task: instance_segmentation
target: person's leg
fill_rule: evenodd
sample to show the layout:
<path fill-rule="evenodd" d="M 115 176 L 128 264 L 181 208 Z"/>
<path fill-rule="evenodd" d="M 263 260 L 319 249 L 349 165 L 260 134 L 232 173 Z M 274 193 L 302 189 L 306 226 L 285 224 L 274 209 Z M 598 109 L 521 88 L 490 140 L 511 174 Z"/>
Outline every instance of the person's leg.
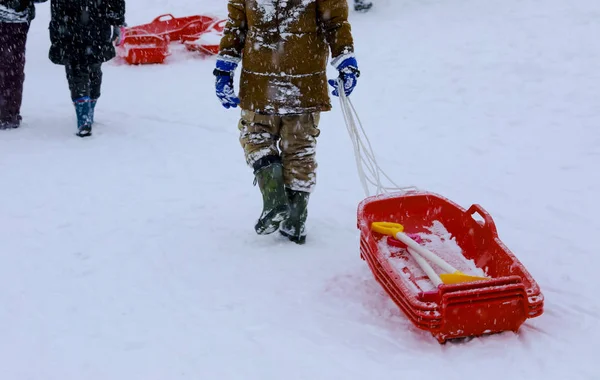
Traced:
<path fill-rule="evenodd" d="M 90 70 L 88 66 L 68 63 L 65 67 L 67 78 L 72 100 L 74 105 L 77 117 L 77 125 L 78 131 L 77 136 L 84 137 L 91 135 L 91 120 L 90 116 L 91 112 L 90 83 Z"/>
<path fill-rule="evenodd" d="M 90 66 L 90 85 L 91 111 L 90 116 L 92 125 L 94 122 L 94 117 L 95 109 L 97 102 L 101 95 L 102 78 L 103 74 L 101 68 L 102 64 L 95 64 Z"/>
<path fill-rule="evenodd" d="M 22 103 L 25 75 L 24 71 L 26 56 L 26 43 L 29 27 L 29 23 L 0 23 L 0 61 L 0 128 L 4 129 L 9 128 L 16 128 L 20 126 L 21 120 L 20 112 Z"/>
<path fill-rule="evenodd" d="M 318 113 L 283 117 L 280 146 L 284 172 L 284 181 L 291 209 L 290 215 L 280 226 L 280 233 L 292 241 L 304 245 L 306 238 L 305 228 L 307 217 L 307 209 L 310 194 L 316 186 L 316 171 L 317 167 L 316 156 L 317 137 L 321 134 L 318 128 L 320 114 Z"/>
<path fill-rule="evenodd" d="M 255 179 L 261 191 L 263 199 L 263 210 L 255 226 L 255 231 L 259 234 L 264 235 L 273 233 L 279 228 L 279 224 L 289 215 L 289 207 L 283 180 L 283 169 L 279 152 L 277 148 L 277 144 L 281 122 L 281 116 L 263 115 L 248 111 L 242 111 L 242 116 L 239 123 L 240 137 L 240 142 L 243 148 L 247 164 L 254 169 Z"/>
<path fill-rule="evenodd" d="M 67 63 L 65 66 L 66 74 L 70 92 L 71 100 L 74 101 L 83 98 L 90 98 L 90 69 L 88 66 L 75 63 Z"/>

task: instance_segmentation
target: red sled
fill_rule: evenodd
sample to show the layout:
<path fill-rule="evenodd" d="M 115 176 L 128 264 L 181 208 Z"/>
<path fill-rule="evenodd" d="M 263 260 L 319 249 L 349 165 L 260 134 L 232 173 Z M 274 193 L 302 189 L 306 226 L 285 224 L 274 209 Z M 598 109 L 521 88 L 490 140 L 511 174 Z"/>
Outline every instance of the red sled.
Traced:
<path fill-rule="evenodd" d="M 466 210 L 449 200 L 431 192 L 409 191 L 402 193 L 370 197 L 361 202 L 358 208 L 358 228 L 361 234 L 360 248 L 361 258 L 367 262 L 377 281 L 396 304 L 416 327 L 428 331 L 441 343 L 454 339 L 480 336 L 508 331 L 516 332 L 527 319 L 540 316 L 543 312 L 544 298 L 537 283 L 516 257 L 499 239 L 495 224 L 490 214 L 477 204 Z M 436 223 L 443 225 L 461 251 L 464 259 L 469 260 L 490 279 L 486 280 L 426 287 L 422 285 L 428 278 L 410 263 L 411 257 L 403 244 L 392 238 L 373 231 L 371 226 L 375 222 L 389 222 L 403 224 L 408 235 L 425 233 Z M 474 215 L 479 215 L 479 222 Z"/>
<path fill-rule="evenodd" d="M 168 41 L 159 36 L 148 34 L 140 34 L 135 33 L 123 33 L 124 36 L 120 44 L 116 46 L 116 52 L 118 56 L 124 59 L 129 64 L 162 64 L 170 54 L 169 45 Z"/>
<path fill-rule="evenodd" d="M 187 50 L 191 51 L 198 52 L 204 55 L 217 55 L 219 52 L 220 43 L 227 20 L 223 19 L 214 22 L 207 26 L 207 28 L 201 32 L 197 33 L 185 34 L 182 36 L 182 40 Z"/>
<path fill-rule="evenodd" d="M 170 14 L 165 14 L 156 18 L 150 23 L 122 29 L 122 34 L 123 38 L 120 44 L 116 46 L 117 55 L 125 60 L 128 64 L 158 64 L 163 63 L 170 54 L 169 44 L 174 41 L 181 41 L 183 36 L 191 34 L 197 35 L 204 32 L 218 21 L 215 17 L 200 15 L 177 18 Z"/>
<path fill-rule="evenodd" d="M 128 28 L 128 31 L 137 31 L 142 33 L 140 34 L 150 34 L 162 37 L 163 38 L 170 42 L 181 40 L 182 35 L 187 34 L 200 32 L 204 30 L 217 19 L 211 16 L 199 15 L 181 17 L 177 18 L 170 14 L 165 14 L 157 17 L 150 23 Z"/>

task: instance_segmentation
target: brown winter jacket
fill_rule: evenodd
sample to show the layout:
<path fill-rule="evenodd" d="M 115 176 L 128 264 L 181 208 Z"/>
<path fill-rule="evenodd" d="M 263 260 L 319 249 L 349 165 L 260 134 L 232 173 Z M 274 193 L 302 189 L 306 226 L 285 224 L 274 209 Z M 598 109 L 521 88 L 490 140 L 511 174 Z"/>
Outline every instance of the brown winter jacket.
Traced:
<path fill-rule="evenodd" d="M 332 64 L 337 63 L 354 52 L 353 40 L 349 23 L 347 0 L 229 0 L 228 7 L 229 17 L 220 46 L 220 58 L 238 63 L 242 58 L 242 70 L 240 84 L 240 101 L 243 109 L 266 114 L 295 114 L 331 110 L 331 105 L 328 92 L 326 68 L 330 48 L 333 59 Z"/>

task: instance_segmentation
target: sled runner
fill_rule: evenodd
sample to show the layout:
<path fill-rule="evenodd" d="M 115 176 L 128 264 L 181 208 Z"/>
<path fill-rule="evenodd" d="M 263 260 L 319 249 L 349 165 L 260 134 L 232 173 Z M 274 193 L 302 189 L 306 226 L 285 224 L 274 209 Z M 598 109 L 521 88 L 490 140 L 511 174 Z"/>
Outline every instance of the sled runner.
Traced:
<path fill-rule="evenodd" d="M 474 205 L 465 210 L 451 201 L 433 193 L 416 190 L 368 197 L 358 207 L 358 228 L 361 234 L 360 257 L 367 262 L 376 279 L 399 307 L 418 328 L 429 331 L 441 344 L 450 339 L 478 336 L 506 331 L 517 331 L 527 319 L 540 316 L 543 312 L 543 296 L 538 285 L 517 258 L 500 240 L 492 217 L 480 205 Z M 446 236 L 431 235 L 437 242 L 436 250 L 423 247 L 429 230 L 446 231 Z M 385 230 L 379 222 L 402 224 L 393 231 Z M 434 274 L 422 266 L 422 259 L 426 259 Z M 444 245 L 451 244 L 454 252 L 444 252 Z M 437 277 L 445 278 L 444 274 L 450 274 L 444 281 L 433 281 Z M 451 261 L 455 265 L 444 266 L 443 261 Z M 436 255 L 438 259 L 427 255 Z"/>

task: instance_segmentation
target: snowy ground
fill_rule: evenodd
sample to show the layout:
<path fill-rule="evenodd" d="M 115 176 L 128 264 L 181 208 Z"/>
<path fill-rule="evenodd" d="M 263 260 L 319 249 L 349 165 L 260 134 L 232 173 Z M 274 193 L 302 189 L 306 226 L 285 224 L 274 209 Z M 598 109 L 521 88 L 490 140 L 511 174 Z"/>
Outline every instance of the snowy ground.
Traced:
<path fill-rule="evenodd" d="M 243 160 L 236 127 L 239 112 L 222 109 L 213 93 L 212 60 L 178 57 L 163 66 L 131 67 L 110 63 L 105 66 L 105 82 L 93 138 L 82 140 L 74 136 L 75 121 L 62 68 L 47 61 L 49 4 L 41 5 L 29 38 L 23 129 L 0 132 L 0 378 L 8 380 L 227 379 L 461 379 L 474 376 L 489 379 L 599 379 L 600 373 L 596 361 L 600 338 L 600 256 L 597 249 L 600 146 L 600 71 L 600 2 L 593 0 L 458 0 L 378 0 L 371 14 L 351 14 L 362 75 L 353 99 L 385 170 L 399 183 L 438 192 L 466 207 L 479 202 L 495 217 L 501 239 L 514 251 L 540 284 L 546 298 L 544 316 L 527 322 L 518 335 L 508 333 L 441 347 L 429 334 L 415 329 L 386 297 L 359 256 L 356 206 L 363 197 L 354 166 L 352 148 L 338 108 L 322 117 L 319 151 L 319 186 L 311 201 L 308 245 L 297 247 L 274 237 L 258 238 L 251 228 L 260 208 L 260 195 Z M 225 0 L 149 0 L 128 0 L 128 24 L 145 23 L 163 12 L 181 15 L 208 12 L 225 16 Z"/>

